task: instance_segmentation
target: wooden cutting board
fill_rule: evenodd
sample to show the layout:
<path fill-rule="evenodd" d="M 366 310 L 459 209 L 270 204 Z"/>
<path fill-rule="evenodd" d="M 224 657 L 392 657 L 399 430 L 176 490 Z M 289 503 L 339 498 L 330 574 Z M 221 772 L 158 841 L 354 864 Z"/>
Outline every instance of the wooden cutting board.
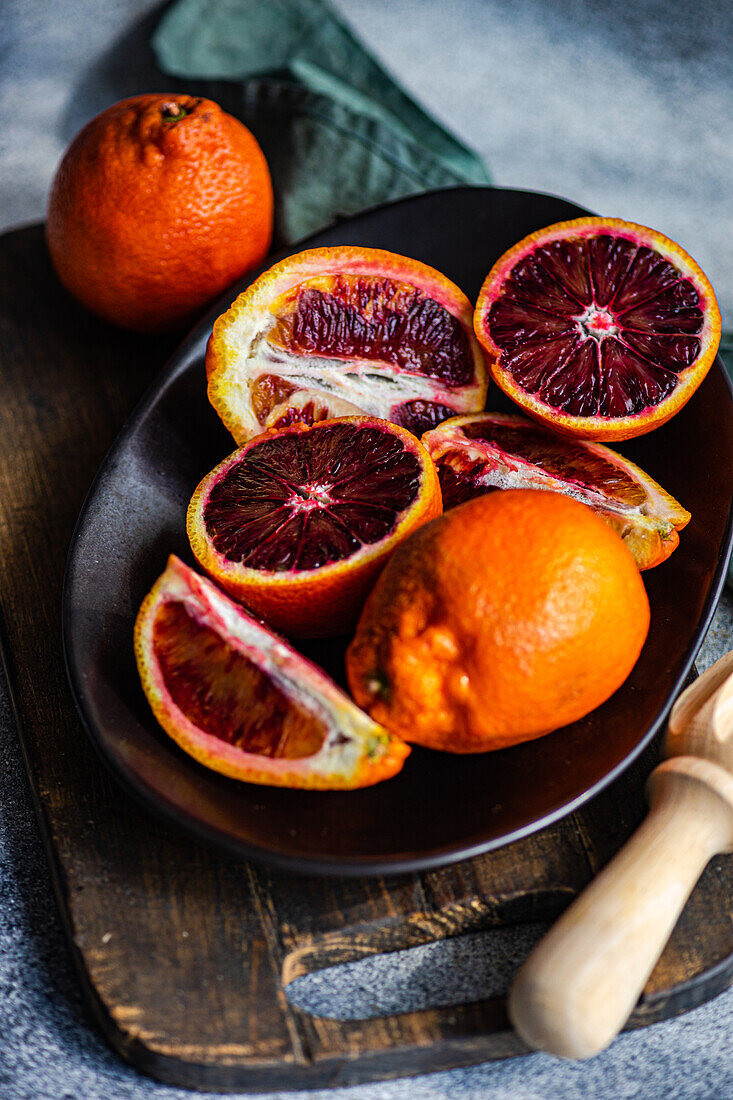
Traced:
<path fill-rule="evenodd" d="M 127 335 L 89 317 L 62 291 L 49 267 L 40 225 L 0 237 L 0 582 L 4 655 L 24 754 L 60 908 L 87 1002 L 110 1043 L 133 1065 L 165 1081 L 193 1088 L 251 1091 L 338 1085 L 427 1072 L 526 1052 L 508 1027 L 503 998 L 432 1008 L 379 1019 L 345 1020 L 314 1017 L 289 1002 L 287 984 L 317 969 L 458 935 L 557 915 L 621 844 L 643 815 L 643 782 L 655 759 L 656 747 L 595 801 L 546 830 L 488 855 L 433 872 L 372 879 L 299 877 L 245 864 L 203 846 L 142 809 L 117 787 L 98 760 L 77 718 L 66 682 L 60 640 L 61 589 L 65 558 L 82 500 L 108 447 L 139 396 L 173 349 L 174 341 Z M 722 857 L 708 867 L 631 1020 L 639 1027 L 682 1012 L 717 994 L 733 980 L 733 867 Z"/>

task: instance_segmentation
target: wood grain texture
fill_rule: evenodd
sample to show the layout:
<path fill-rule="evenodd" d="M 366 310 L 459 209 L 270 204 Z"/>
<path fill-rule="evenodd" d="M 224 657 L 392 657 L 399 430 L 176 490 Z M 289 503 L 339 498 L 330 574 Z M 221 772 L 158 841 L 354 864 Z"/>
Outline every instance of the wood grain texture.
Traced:
<path fill-rule="evenodd" d="M 733 655 L 728 652 L 679 696 L 671 711 L 665 745 L 667 758 L 653 770 L 646 787 L 649 810 L 644 820 L 624 846 L 562 915 L 525 961 L 513 983 L 508 1000 L 509 1016 L 519 1034 L 534 1048 L 567 1058 L 584 1059 L 597 1054 L 613 1040 L 628 1019 L 701 873 L 713 856 L 733 850 Z"/>
<path fill-rule="evenodd" d="M 41 227 L 35 226 L 0 237 L 0 367 L 3 399 L 0 411 L 0 575 L 5 654 L 27 765 L 60 905 L 88 1003 L 114 1047 L 139 1068 L 172 1083 L 198 1088 L 264 1090 L 353 1083 L 439 1069 L 522 1053 L 525 1048 L 508 1029 L 504 1002 L 497 999 L 456 1007 L 438 1007 L 377 1020 L 337 1020 L 313 1017 L 289 1004 L 285 986 L 295 978 L 327 966 L 499 925 L 555 916 L 629 835 L 643 813 L 642 783 L 653 762 L 651 751 L 592 804 L 540 833 L 483 857 L 432 872 L 384 879 L 305 878 L 244 864 L 201 845 L 143 810 L 108 777 L 81 728 L 67 688 L 60 643 L 60 605 L 64 563 L 75 520 L 99 463 L 130 410 L 173 348 L 173 341 L 136 338 L 97 322 L 73 303 L 58 285 L 46 258 Z M 733 884 L 729 860 L 717 860 L 702 878 L 631 1022 L 637 1025 L 682 1011 L 724 987 L 731 979 L 730 902 Z"/>

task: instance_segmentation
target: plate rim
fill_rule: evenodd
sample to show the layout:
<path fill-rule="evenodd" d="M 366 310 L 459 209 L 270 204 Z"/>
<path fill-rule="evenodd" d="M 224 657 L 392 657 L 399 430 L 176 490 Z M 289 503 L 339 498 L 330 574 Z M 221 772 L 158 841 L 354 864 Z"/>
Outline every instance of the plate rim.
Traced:
<path fill-rule="evenodd" d="M 87 522 L 90 506 L 107 477 L 114 471 L 117 456 L 148 410 L 158 403 L 165 392 L 188 368 L 186 352 L 200 343 L 222 311 L 261 273 L 280 260 L 305 248 L 340 223 L 332 223 L 300 242 L 269 255 L 264 263 L 230 285 L 180 342 L 133 407 L 102 460 L 89 487 L 76 520 L 65 563 L 62 591 L 61 638 L 65 669 L 72 697 L 83 727 L 97 755 L 120 784 L 141 805 L 181 831 L 244 859 L 292 873 L 355 878 L 402 874 L 446 866 L 485 854 L 528 836 L 564 818 L 597 795 L 627 770 L 653 740 L 666 720 L 671 707 L 688 678 L 720 601 L 733 546 L 733 500 L 732 496 L 717 565 L 683 665 L 656 718 L 627 755 L 586 790 L 534 821 L 523 825 L 500 837 L 457 847 L 454 843 L 421 855 L 370 856 L 356 855 L 344 859 L 304 855 L 289 855 L 245 842 L 201 819 L 191 817 L 147 786 L 136 772 L 126 769 L 98 734 L 86 702 L 82 672 L 75 658 L 71 627 L 76 549 Z M 436 195 L 499 191 L 555 199 L 577 207 L 572 201 L 549 192 L 507 187 L 460 187 L 434 189 L 371 207 L 346 220 L 351 225 L 384 209 L 391 209 Z M 719 371 L 733 407 L 733 383 L 718 353 L 711 368 Z"/>

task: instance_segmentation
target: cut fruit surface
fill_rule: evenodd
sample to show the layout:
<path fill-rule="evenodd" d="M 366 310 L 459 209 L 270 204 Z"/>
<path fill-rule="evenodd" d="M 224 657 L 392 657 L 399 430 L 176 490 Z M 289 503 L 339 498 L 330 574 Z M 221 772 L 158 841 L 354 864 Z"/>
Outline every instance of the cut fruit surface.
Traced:
<path fill-rule="evenodd" d="M 523 239 L 496 262 L 484 283 L 476 306 L 475 331 L 490 360 L 490 373 L 504 392 L 534 417 L 578 438 L 621 440 L 647 433 L 673 416 L 693 394 L 711 366 L 719 344 L 721 320 L 713 289 L 698 264 L 675 243 L 652 229 L 617 219 L 589 217 L 550 226 Z"/>
<path fill-rule="evenodd" d="M 445 511 L 471 498 L 499 489 L 545 489 L 563 493 L 592 507 L 621 536 L 641 569 L 651 568 L 666 560 L 679 543 L 678 532 L 690 521 L 690 513 L 638 466 L 604 445 L 565 438 L 522 416 L 488 412 L 452 418 L 424 435 L 421 440 L 437 465 Z"/>
<path fill-rule="evenodd" d="M 187 530 L 193 551 L 201 566 L 229 592 L 278 630 L 291 635 L 312 637 L 342 633 L 354 624 L 373 582 L 394 548 L 416 528 L 442 512 L 438 476 L 432 460 L 416 438 L 403 428 L 372 417 L 348 417 L 307 425 L 299 424 L 261 435 L 224 460 L 199 484 L 188 509 Z"/>
<path fill-rule="evenodd" d="M 345 246 L 308 250 L 278 263 L 256 280 L 215 323 L 206 356 L 209 399 L 239 445 L 268 429 L 301 420 L 307 422 L 362 412 L 398 423 L 419 435 L 448 416 L 483 408 L 488 380 L 482 352 L 473 332 L 471 304 L 462 292 L 439 272 L 420 262 L 382 250 Z"/>
<path fill-rule="evenodd" d="M 258 784 L 317 789 L 347 789 L 371 785 L 399 772 L 410 748 L 370 719 L 319 669 L 230 600 L 211 583 L 171 555 L 167 567 L 142 604 L 135 624 L 135 652 L 142 685 L 157 721 L 178 745 L 203 765 L 230 777 Z"/>

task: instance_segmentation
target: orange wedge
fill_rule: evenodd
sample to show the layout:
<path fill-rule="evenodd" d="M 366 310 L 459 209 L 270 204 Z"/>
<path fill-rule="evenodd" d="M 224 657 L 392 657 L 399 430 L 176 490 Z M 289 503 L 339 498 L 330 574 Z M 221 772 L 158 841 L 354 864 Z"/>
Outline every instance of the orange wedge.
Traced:
<path fill-rule="evenodd" d="M 679 543 L 678 532 L 690 521 L 690 513 L 636 464 L 604 445 L 567 439 L 522 416 L 487 412 L 451 419 L 422 437 L 422 442 L 437 465 L 445 509 L 496 489 L 545 489 L 562 493 L 589 505 L 622 537 L 641 570 L 651 568 L 666 560 Z"/>
<path fill-rule="evenodd" d="M 135 652 L 142 685 L 155 717 L 169 736 L 199 763 L 232 778 L 258 784 L 325 790 L 358 788 L 374 784 L 399 772 L 410 748 L 371 720 L 321 671 L 173 555 L 141 606 L 135 625 Z"/>

